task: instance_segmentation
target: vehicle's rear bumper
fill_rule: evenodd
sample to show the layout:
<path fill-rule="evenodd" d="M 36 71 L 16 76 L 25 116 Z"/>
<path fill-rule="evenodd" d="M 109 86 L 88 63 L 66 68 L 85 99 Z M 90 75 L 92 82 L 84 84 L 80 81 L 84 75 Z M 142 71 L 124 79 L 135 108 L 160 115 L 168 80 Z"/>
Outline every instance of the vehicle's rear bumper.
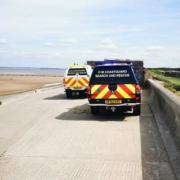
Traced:
<path fill-rule="evenodd" d="M 72 88 L 65 88 L 65 91 L 69 90 L 72 91 L 86 91 L 87 89 L 87 87 L 83 87 L 85 88 L 76 89 Z"/>
<path fill-rule="evenodd" d="M 94 104 L 96 103 L 92 104 L 89 103 L 88 105 L 91 106 L 99 106 L 103 107 L 101 106 L 106 107 L 113 107 L 111 106 L 115 107 L 128 106 L 136 106 L 142 104 L 140 103 L 129 103 L 115 104 Z"/>

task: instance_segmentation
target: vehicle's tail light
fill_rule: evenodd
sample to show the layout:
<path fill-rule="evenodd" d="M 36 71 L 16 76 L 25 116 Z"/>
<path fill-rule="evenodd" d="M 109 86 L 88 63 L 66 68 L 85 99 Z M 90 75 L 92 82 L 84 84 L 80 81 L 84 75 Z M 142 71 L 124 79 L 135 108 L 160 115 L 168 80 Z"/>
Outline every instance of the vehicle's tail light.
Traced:
<path fill-rule="evenodd" d="M 91 88 L 92 87 L 88 86 L 87 91 L 88 94 L 90 94 Z"/>
<path fill-rule="evenodd" d="M 136 94 L 141 94 L 141 89 L 140 85 L 136 84 L 135 86 L 136 92 Z"/>
<path fill-rule="evenodd" d="M 87 94 L 88 100 L 90 98 L 91 88 L 90 84 L 87 89 Z"/>
<path fill-rule="evenodd" d="M 141 100 L 141 89 L 140 85 L 136 84 L 135 86 L 136 92 L 136 100 L 139 100 L 137 101 Z"/>
<path fill-rule="evenodd" d="M 65 87 L 65 77 L 63 80 L 63 84 Z"/>

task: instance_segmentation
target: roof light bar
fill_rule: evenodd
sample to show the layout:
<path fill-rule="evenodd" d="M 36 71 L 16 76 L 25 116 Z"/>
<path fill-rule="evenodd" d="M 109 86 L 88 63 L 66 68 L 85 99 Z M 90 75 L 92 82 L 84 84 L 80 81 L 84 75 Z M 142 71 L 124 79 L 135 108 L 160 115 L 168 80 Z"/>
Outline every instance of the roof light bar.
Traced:
<path fill-rule="evenodd" d="M 102 61 L 100 62 L 101 61 L 97 62 L 96 61 L 96 66 L 105 65 L 132 65 L 134 64 L 130 61 L 126 61 L 116 60 L 106 60 Z"/>

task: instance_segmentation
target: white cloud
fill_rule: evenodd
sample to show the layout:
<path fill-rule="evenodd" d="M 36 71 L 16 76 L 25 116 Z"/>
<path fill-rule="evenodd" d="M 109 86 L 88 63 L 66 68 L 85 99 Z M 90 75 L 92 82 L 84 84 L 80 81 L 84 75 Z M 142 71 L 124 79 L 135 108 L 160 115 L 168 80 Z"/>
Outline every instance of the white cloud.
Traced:
<path fill-rule="evenodd" d="M 66 38 L 68 39 L 61 40 L 61 44 L 67 46 L 72 45 L 77 43 L 79 41 L 75 38 Z"/>
<path fill-rule="evenodd" d="M 127 26 L 117 25 L 117 27 L 115 28 L 111 26 L 112 27 L 107 27 L 91 30 L 87 31 L 87 34 L 94 35 L 100 35 L 115 34 L 124 34 L 128 33 L 132 34 L 133 33 L 139 33 L 145 31 L 145 28 L 142 28 L 129 25 L 131 26 Z"/>
<path fill-rule="evenodd" d="M 163 46 L 162 46 L 153 45 L 149 46 L 145 49 L 148 51 L 160 51 L 165 49 L 165 47 Z"/>
<path fill-rule="evenodd" d="M 8 43 L 7 39 L 3 38 L 0 38 L 0 44 L 2 44 L 3 45 Z"/>
<path fill-rule="evenodd" d="M 51 42 L 46 42 L 42 45 L 46 47 L 51 47 L 55 45 Z"/>
<path fill-rule="evenodd" d="M 116 43 L 112 43 L 114 42 L 110 39 L 106 38 L 107 39 L 102 40 L 100 44 L 98 45 L 96 49 L 99 50 L 111 50 L 109 51 L 113 50 L 117 50 L 119 48 L 114 44 Z"/>
<path fill-rule="evenodd" d="M 61 41 L 56 41 L 56 43 L 52 42 L 47 42 L 43 43 L 43 46 L 46 47 L 55 47 L 53 48 L 58 47 L 64 47 L 71 46 L 77 43 L 79 41 L 75 38 L 67 38 L 63 39 L 59 40 Z"/>
<path fill-rule="evenodd" d="M 1 26 L 0 33 L 2 37 L 6 37 L 12 43 L 8 43 L 6 39 L 0 37 L 0 44 L 8 44 L 4 46 L 0 46 L 0 51 L 3 51 L 3 57 L 11 57 L 12 59 L 9 64 L 15 61 L 21 65 L 19 60 L 19 56 L 27 60 L 27 65 L 31 66 L 32 59 L 36 59 L 39 66 L 49 58 L 49 62 L 55 61 L 64 65 L 60 59 L 70 64 L 75 58 L 84 61 L 88 59 L 123 58 L 143 59 L 150 64 L 154 62 L 161 64 L 164 63 L 164 67 L 168 64 L 180 64 L 180 58 L 179 49 L 175 51 L 173 48 L 166 47 L 169 41 L 172 46 L 180 46 L 178 39 L 179 35 L 179 24 L 171 22 L 171 26 L 175 27 L 169 32 L 166 27 L 169 25 L 169 15 L 175 13 L 164 11 L 163 13 L 167 16 L 165 24 L 165 28 L 161 21 L 158 17 L 157 12 L 162 16 L 162 12 L 155 6 L 143 6 L 154 10 L 152 16 L 141 7 L 149 1 L 151 5 L 158 4 L 155 1 L 145 0 L 94 0 L 52 0 L 7 0 L 1 3 L 0 10 L 0 24 Z M 176 14 L 176 19 L 179 19 L 179 14 Z M 172 35 L 176 29 L 176 36 Z M 162 2 L 171 0 L 159 0 Z M 134 48 L 131 46 L 138 46 L 138 48 Z M 152 18 L 157 16 L 157 20 Z M 13 53 L 14 50 L 18 53 Z M 2 52 L 0 55 L 2 58 Z"/>
<path fill-rule="evenodd" d="M 55 0 L 51 1 L 47 0 L 33 0 L 29 1 L 21 0 L 17 0 L 12 3 L 18 5 L 23 5 L 29 7 L 33 6 L 34 7 L 57 7 L 57 6 L 61 7 L 62 10 L 69 10 L 71 11 L 73 9 L 81 9 L 86 7 L 99 6 L 104 5 L 104 7 L 108 6 L 117 5 L 117 3 L 122 4 L 120 3 L 125 3 L 132 2 L 132 0 L 110 0 L 112 1 L 104 0 L 74 0 L 76 1 L 69 0 L 63 1 L 65 0 Z"/>

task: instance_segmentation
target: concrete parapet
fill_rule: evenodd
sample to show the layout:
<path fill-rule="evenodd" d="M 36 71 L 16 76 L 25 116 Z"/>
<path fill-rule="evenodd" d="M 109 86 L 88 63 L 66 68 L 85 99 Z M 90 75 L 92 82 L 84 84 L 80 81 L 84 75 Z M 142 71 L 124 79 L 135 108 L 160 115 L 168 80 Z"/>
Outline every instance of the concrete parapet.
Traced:
<path fill-rule="evenodd" d="M 163 87 L 163 86 L 156 82 L 150 79 L 148 79 L 149 90 L 150 94 L 150 105 L 152 110 L 155 117 L 157 116 L 164 120 L 169 128 L 173 136 L 175 136 L 176 142 L 177 142 L 179 147 L 180 147 L 180 98 Z"/>

